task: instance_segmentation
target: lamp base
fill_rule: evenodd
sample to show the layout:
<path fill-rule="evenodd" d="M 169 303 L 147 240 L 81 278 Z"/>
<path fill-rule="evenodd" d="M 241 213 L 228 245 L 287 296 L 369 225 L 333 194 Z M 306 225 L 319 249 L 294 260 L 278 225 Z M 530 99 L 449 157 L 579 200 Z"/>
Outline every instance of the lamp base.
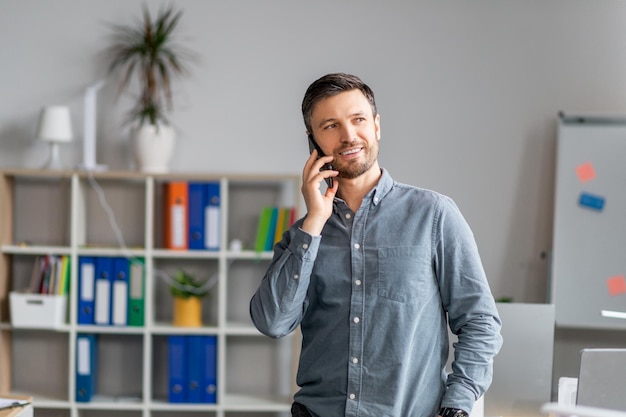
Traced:
<path fill-rule="evenodd" d="M 108 165 L 98 164 L 94 164 L 96 165 L 89 166 L 85 163 L 81 163 L 76 166 L 76 169 L 82 171 L 103 172 L 108 170 Z"/>

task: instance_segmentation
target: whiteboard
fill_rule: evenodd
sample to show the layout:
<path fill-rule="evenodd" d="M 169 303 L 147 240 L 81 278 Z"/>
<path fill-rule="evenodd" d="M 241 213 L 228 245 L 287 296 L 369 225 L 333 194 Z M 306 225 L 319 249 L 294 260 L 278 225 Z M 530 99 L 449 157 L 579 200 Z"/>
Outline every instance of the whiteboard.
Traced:
<path fill-rule="evenodd" d="M 626 118 L 566 116 L 562 114 L 559 119 L 556 173 L 553 245 L 551 277 L 551 300 L 555 307 L 556 326 L 565 327 L 613 329 L 626 327 Z"/>

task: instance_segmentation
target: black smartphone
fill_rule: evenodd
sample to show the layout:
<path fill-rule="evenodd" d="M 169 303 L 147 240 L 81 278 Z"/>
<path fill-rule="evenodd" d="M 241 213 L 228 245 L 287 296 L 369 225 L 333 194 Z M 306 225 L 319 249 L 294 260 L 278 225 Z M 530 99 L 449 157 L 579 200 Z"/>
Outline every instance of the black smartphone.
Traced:
<path fill-rule="evenodd" d="M 309 150 L 311 154 L 315 148 L 316 149 L 318 153 L 318 158 L 325 155 L 319 146 L 315 141 L 312 134 L 308 134 Z M 327 182 L 328 187 L 332 188 L 333 186 L 333 179 L 334 178 L 330 177 L 329 178 L 325 178 L 326 184 Z M 327 163 L 323 165 L 322 170 L 333 170 L 333 166 L 329 163 Z"/>

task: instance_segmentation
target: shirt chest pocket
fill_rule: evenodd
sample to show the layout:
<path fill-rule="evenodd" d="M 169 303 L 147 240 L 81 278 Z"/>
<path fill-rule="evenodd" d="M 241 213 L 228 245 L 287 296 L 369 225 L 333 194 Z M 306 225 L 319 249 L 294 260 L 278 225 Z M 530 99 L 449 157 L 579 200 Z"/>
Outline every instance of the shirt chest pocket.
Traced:
<path fill-rule="evenodd" d="M 378 249 L 378 263 L 377 288 L 379 296 L 391 300 L 404 303 L 414 303 L 434 290 L 434 281 L 432 268 L 429 255 L 425 249 L 420 247 L 390 247 Z"/>

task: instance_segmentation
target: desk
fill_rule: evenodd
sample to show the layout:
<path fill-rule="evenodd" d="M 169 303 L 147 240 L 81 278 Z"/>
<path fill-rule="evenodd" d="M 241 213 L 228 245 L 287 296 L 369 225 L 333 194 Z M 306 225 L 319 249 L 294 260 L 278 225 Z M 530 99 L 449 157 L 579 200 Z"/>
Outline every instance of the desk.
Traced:
<path fill-rule="evenodd" d="M 16 408 L 0 410 L 0 417 L 33 417 L 32 397 L 28 396 L 20 396 L 6 395 L 0 394 L 0 398 L 9 398 L 19 400 L 26 400 L 32 403 L 28 405 L 23 407 L 16 407 Z"/>

